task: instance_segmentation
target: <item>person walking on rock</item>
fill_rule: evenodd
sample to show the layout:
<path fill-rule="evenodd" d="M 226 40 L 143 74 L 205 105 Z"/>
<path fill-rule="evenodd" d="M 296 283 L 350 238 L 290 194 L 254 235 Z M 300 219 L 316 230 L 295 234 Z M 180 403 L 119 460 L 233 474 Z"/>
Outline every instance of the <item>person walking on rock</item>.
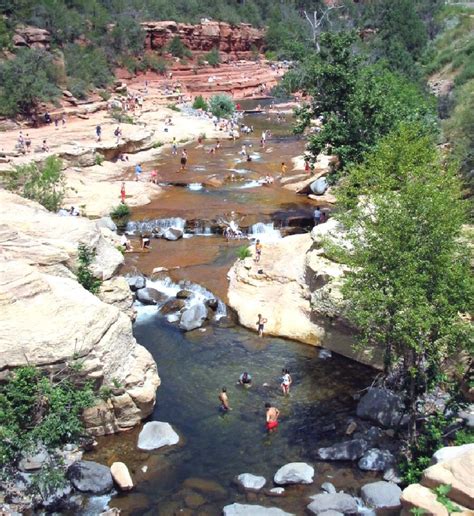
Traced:
<path fill-rule="evenodd" d="M 257 240 L 255 246 L 255 263 L 259 263 L 261 258 L 262 249 L 262 245 L 260 242 L 260 240 Z"/>
<path fill-rule="evenodd" d="M 187 161 L 187 153 L 185 149 L 183 149 L 181 156 L 181 161 L 180 159 L 181 167 L 181 171 L 184 171 L 186 167 Z"/>
<path fill-rule="evenodd" d="M 140 175 L 141 175 L 143 171 L 140 163 L 135 166 L 135 181 L 139 181 Z"/>
<path fill-rule="evenodd" d="M 96 128 L 96 137 L 98 142 L 102 141 L 101 140 L 102 129 L 100 125 L 97 125 Z"/>
<path fill-rule="evenodd" d="M 125 184 L 126 183 L 122 182 L 120 194 L 121 194 L 121 200 L 122 204 L 125 204 L 126 192 L 125 188 Z"/>

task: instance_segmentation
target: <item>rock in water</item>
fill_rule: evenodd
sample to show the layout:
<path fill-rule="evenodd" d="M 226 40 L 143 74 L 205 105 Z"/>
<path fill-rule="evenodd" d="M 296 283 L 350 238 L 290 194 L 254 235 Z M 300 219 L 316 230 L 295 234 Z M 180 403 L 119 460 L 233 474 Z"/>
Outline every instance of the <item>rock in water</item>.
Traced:
<path fill-rule="evenodd" d="M 390 482 L 380 481 L 364 485 L 361 489 L 361 496 L 365 503 L 370 507 L 376 509 L 380 509 L 384 508 L 387 509 L 398 510 L 401 506 L 400 498 L 402 493 L 402 491 L 398 485 Z"/>
<path fill-rule="evenodd" d="M 135 292 L 146 287 L 146 279 L 142 276 L 133 276 L 131 277 L 127 277 L 126 279 L 131 291 Z"/>
<path fill-rule="evenodd" d="M 197 303 L 186 310 L 182 313 L 180 323 L 180 327 L 186 331 L 190 331 L 194 329 L 200 328 L 207 317 L 207 310 L 206 306 L 202 303 Z"/>
<path fill-rule="evenodd" d="M 368 471 L 385 471 L 388 467 L 392 466 L 395 460 L 394 456 L 387 450 L 381 450 L 376 448 L 372 448 L 365 453 L 358 463 L 358 467 L 363 470 Z"/>
<path fill-rule="evenodd" d="M 113 487 L 113 479 L 109 468 L 103 465 L 90 461 L 83 461 L 81 460 L 71 465 L 67 472 L 67 477 L 78 491 L 100 495 L 109 492 Z"/>
<path fill-rule="evenodd" d="M 144 304 L 149 305 L 153 305 L 157 304 L 166 300 L 166 295 L 153 288 L 145 287 L 138 290 L 136 294 L 138 301 Z"/>
<path fill-rule="evenodd" d="M 314 471 L 314 467 L 302 462 L 297 462 L 293 463 L 289 463 L 280 468 L 274 475 L 274 482 L 279 485 L 296 484 L 309 484 L 313 483 Z"/>
<path fill-rule="evenodd" d="M 292 514 L 284 511 L 278 508 L 270 508 L 257 505 L 253 505 L 245 504 L 234 503 L 234 504 L 225 506 L 223 509 L 223 515 L 226 516 L 295 516 Z"/>
<path fill-rule="evenodd" d="M 306 508 L 313 514 L 320 514 L 326 511 L 336 511 L 345 514 L 351 514 L 359 512 L 356 500 L 350 495 L 343 493 L 323 493 L 311 496 L 312 501 Z"/>
<path fill-rule="evenodd" d="M 371 388 L 360 400 L 357 407 L 357 416 L 362 418 L 371 420 L 378 424 L 389 428 L 407 424 L 408 416 L 404 414 L 404 405 L 401 397 L 389 390 L 378 388 Z"/>
<path fill-rule="evenodd" d="M 186 299 L 190 298 L 193 294 L 193 292 L 188 290 L 183 289 L 179 291 L 178 291 L 176 295 L 176 298 L 179 299 Z"/>
<path fill-rule="evenodd" d="M 151 450 L 161 448 L 159 447 L 174 445 L 179 442 L 179 436 L 173 429 L 169 423 L 163 422 L 153 421 L 145 424 L 138 437 L 138 448 L 142 450 Z"/>
<path fill-rule="evenodd" d="M 328 482 L 324 482 L 321 486 L 321 489 L 330 494 L 334 494 L 337 492 L 335 487 L 332 483 Z"/>
<path fill-rule="evenodd" d="M 330 460 L 337 461 L 335 460 L 354 461 L 360 458 L 365 452 L 369 446 L 368 442 L 362 439 L 354 439 L 336 444 L 330 447 L 319 448 L 317 451 L 319 457 L 323 460 Z"/>
<path fill-rule="evenodd" d="M 164 315 L 166 315 L 177 312 L 181 311 L 185 306 L 185 304 L 184 300 L 180 299 L 169 299 L 164 305 L 159 308 L 160 313 Z"/>
<path fill-rule="evenodd" d="M 326 191 L 328 187 L 328 185 L 327 181 L 325 177 L 321 177 L 309 185 L 312 192 L 316 195 L 323 195 Z"/>
<path fill-rule="evenodd" d="M 246 473 L 238 475 L 237 480 L 245 489 L 254 490 L 260 490 L 266 483 L 266 479 L 261 476 L 257 476 L 249 473 Z"/>
<path fill-rule="evenodd" d="M 171 241 L 175 241 L 183 237 L 184 232 L 182 229 L 174 228 L 168 228 L 162 233 L 162 238 L 166 238 L 164 239 Z"/>
<path fill-rule="evenodd" d="M 128 491 L 134 488 L 132 479 L 128 469 L 126 465 L 122 462 L 114 462 L 111 466 L 110 470 L 112 475 L 113 479 L 121 491 Z"/>

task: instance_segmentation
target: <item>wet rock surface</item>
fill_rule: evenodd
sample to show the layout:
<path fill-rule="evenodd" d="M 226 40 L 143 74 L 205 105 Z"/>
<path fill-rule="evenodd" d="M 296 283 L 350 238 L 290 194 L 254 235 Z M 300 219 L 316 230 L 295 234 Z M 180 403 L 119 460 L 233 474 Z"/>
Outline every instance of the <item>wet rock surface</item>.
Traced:
<path fill-rule="evenodd" d="M 164 446 L 169 446 L 177 444 L 179 441 L 179 436 L 173 429 L 169 423 L 154 421 L 145 424 L 138 437 L 138 448 L 142 450 L 152 450 L 160 448 Z"/>
<path fill-rule="evenodd" d="M 274 482 L 279 485 L 298 484 L 312 484 L 315 472 L 313 467 L 303 462 L 295 462 L 284 465 L 274 474 Z"/>
<path fill-rule="evenodd" d="M 73 486 L 79 491 L 87 493 L 100 494 L 104 494 L 112 490 L 113 486 L 113 480 L 109 468 L 101 464 L 90 461 L 79 461 L 70 466 L 67 473 L 68 478 Z"/>
<path fill-rule="evenodd" d="M 356 514 L 358 511 L 357 501 L 350 495 L 343 493 L 321 493 L 323 494 L 318 494 L 311 497 L 312 501 L 307 508 L 311 514 L 320 514 L 326 511 L 336 511 L 345 514 Z"/>

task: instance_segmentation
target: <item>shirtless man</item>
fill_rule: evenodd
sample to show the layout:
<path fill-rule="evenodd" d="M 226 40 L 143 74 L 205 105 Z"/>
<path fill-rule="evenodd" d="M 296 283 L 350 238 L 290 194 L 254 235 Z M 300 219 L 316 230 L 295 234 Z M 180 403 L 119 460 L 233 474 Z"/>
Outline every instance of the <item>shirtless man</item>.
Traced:
<path fill-rule="evenodd" d="M 221 392 L 218 397 L 218 398 L 221 403 L 220 409 L 224 412 L 226 412 L 232 410 L 230 407 L 228 398 L 226 390 L 226 387 L 223 387 Z"/>
<path fill-rule="evenodd" d="M 260 242 L 260 240 L 257 240 L 255 246 L 255 260 L 254 258 L 255 263 L 259 263 L 260 261 L 262 250 L 262 245 Z"/>
<path fill-rule="evenodd" d="M 269 402 L 265 403 L 266 413 L 266 428 L 268 432 L 271 432 L 275 430 L 278 426 L 278 418 L 280 414 L 280 412 L 277 408 L 272 406 Z"/>
<path fill-rule="evenodd" d="M 281 166 L 281 173 L 282 177 L 286 175 L 287 169 L 287 167 L 284 161 L 283 163 L 282 161 Z"/>
<path fill-rule="evenodd" d="M 259 337 L 263 337 L 264 327 L 264 325 L 267 321 L 268 320 L 261 315 L 263 314 L 258 314 L 258 318 L 257 323 L 256 322 Z"/>

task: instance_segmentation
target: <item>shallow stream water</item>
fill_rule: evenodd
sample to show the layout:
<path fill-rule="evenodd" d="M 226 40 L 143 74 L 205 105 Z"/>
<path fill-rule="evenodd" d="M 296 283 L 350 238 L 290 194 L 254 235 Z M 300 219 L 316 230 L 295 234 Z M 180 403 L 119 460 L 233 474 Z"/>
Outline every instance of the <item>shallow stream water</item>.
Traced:
<path fill-rule="evenodd" d="M 127 464 L 136 483 L 133 493 L 114 496 L 109 506 L 121 508 L 123 514 L 202 515 L 220 514 L 224 505 L 238 501 L 282 508 L 294 514 L 304 514 L 308 496 L 317 493 L 321 482 L 330 481 L 339 489 L 356 494 L 362 484 L 375 478 L 374 474 L 361 472 L 349 464 L 317 462 L 316 449 L 342 439 L 350 417 L 354 415 L 357 394 L 371 382 L 375 374 L 372 369 L 335 354 L 326 359 L 320 358 L 318 348 L 278 338 L 262 338 L 234 324 L 216 324 L 185 334 L 152 307 L 141 307 L 134 330 L 137 340 L 151 352 L 157 362 L 162 384 L 158 390 L 156 406 L 150 419 L 169 422 L 180 435 L 181 440 L 178 446 L 151 453 L 140 452 L 136 447 L 139 428 L 129 432 L 99 439 L 98 449 L 86 458 L 109 464 L 120 460 Z M 278 221 L 296 214 L 311 214 L 314 205 L 279 186 L 238 188 L 233 184 L 225 183 L 219 188 L 202 187 L 165 186 L 165 194 L 150 205 L 133 211 L 133 221 L 139 221 L 179 217 L 185 220 L 209 221 L 235 210 L 248 226 L 260 222 L 278 227 Z M 226 243 L 221 235 L 189 237 L 175 242 L 153 240 L 151 253 L 129 255 L 124 272 L 136 269 L 150 274 L 154 267 L 180 267 L 168 273 L 174 281 L 189 280 L 202 285 L 225 300 L 227 285 L 226 274 L 235 257 L 236 246 L 243 243 Z M 251 181 L 267 173 L 278 176 L 280 163 L 302 152 L 303 143 L 288 134 L 288 124 L 277 124 L 263 117 L 253 116 L 247 119 L 256 129 L 254 136 L 246 140 L 257 148 L 262 126 L 270 126 L 278 137 L 266 145 L 272 152 L 259 152 L 260 158 L 252 162 L 246 180 Z M 310 462 L 316 469 L 315 484 L 308 487 L 296 486 L 288 488 L 285 497 L 271 497 L 263 493 L 242 493 L 233 482 L 236 475 L 246 472 L 266 476 L 268 489 L 273 487 L 272 478 L 277 469 L 287 462 Z M 225 142 L 217 155 L 211 156 L 189 145 L 190 170 L 179 177 L 180 181 L 203 184 L 209 175 L 226 176 L 230 169 L 240 169 L 238 151 L 242 145 L 241 141 Z M 166 152 L 157 164 L 163 182 L 176 181 L 177 160 Z M 265 432 L 265 404 L 267 400 L 281 410 L 281 423 L 275 434 Z M 294 382 L 290 396 L 284 398 L 279 387 L 282 367 L 290 370 Z M 222 386 L 227 386 L 232 411 L 224 414 L 219 411 L 218 395 Z M 243 370 L 253 375 L 253 386 L 247 390 L 236 384 Z M 155 167 L 157 163 L 145 164 L 145 171 Z"/>

